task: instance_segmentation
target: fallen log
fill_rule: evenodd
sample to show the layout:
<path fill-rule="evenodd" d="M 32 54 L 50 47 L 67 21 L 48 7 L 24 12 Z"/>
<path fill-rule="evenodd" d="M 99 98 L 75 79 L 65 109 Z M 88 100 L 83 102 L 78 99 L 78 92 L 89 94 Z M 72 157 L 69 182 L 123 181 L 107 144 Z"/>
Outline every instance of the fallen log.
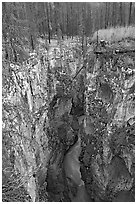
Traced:
<path fill-rule="evenodd" d="M 108 52 L 109 56 L 111 54 L 119 54 L 131 52 L 135 52 L 135 49 L 128 50 L 126 49 L 122 50 L 118 49 L 114 50 L 108 50 L 98 51 L 94 51 L 94 54 L 107 54 Z"/>

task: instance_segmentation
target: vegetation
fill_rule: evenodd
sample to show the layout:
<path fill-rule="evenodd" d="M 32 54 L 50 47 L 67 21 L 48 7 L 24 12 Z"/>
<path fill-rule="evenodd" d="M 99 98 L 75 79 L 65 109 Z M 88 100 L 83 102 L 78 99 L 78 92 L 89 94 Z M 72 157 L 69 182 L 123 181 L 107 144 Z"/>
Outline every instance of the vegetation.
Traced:
<path fill-rule="evenodd" d="M 125 39 L 125 40 L 127 39 L 131 39 L 135 40 L 135 27 L 131 26 L 127 26 L 129 27 L 120 27 L 112 28 L 114 27 L 107 29 L 102 29 L 95 32 L 93 36 L 92 41 L 96 41 L 97 40 L 97 36 L 98 34 L 98 39 L 99 41 L 103 39 L 104 40 L 112 43 L 116 42 L 120 41 L 119 42 Z"/>

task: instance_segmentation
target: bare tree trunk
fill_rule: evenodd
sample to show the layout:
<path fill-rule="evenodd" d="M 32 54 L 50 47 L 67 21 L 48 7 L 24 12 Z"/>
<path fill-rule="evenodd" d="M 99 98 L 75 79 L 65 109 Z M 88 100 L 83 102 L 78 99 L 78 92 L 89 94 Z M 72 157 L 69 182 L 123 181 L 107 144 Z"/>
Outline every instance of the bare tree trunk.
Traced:
<path fill-rule="evenodd" d="M 50 21 L 49 17 L 50 19 L 49 12 L 49 4 L 48 6 L 49 3 L 48 2 L 43 5 L 47 8 L 45 8 L 47 16 L 47 20 L 48 32 L 48 38 L 49 44 L 51 39 L 50 25 Z"/>
<path fill-rule="evenodd" d="M 128 3 L 130 4 L 129 11 L 129 21 L 128 23 L 130 26 L 131 22 L 131 16 L 132 6 L 132 2 Z"/>
<path fill-rule="evenodd" d="M 36 49 L 35 48 L 36 36 L 36 29 L 35 20 L 34 9 L 35 9 L 34 5 L 30 2 L 26 2 L 24 3 L 25 5 L 25 10 L 26 14 L 25 12 L 28 21 L 29 33 L 29 40 L 32 50 Z"/>
<path fill-rule="evenodd" d="M 122 15 L 123 22 L 123 26 L 127 25 L 126 24 L 125 17 L 125 3 L 123 2 Z"/>
<path fill-rule="evenodd" d="M 123 23 L 122 16 L 122 11 L 123 13 L 122 8 L 122 2 L 120 2 L 120 12 L 119 10 L 120 18 L 120 25 L 121 27 Z"/>
<path fill-rule="evenodd" d="M 107 16 L 108 18 L 108 13 L 107 2 L 106 2 L 105 15 L 105 29 L 106 29 L 108 25 L 108 21 Z"/>

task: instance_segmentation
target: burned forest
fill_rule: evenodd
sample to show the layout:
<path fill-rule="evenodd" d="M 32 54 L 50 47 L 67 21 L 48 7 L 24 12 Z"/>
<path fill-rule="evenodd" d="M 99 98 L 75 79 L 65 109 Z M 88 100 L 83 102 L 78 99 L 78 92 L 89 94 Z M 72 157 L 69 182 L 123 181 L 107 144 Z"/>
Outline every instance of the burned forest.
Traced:
<path fill-rule="evenodd" d="M 135 202 L 135 2 L 2 2 L 2 9 L 2 202 Z"/>

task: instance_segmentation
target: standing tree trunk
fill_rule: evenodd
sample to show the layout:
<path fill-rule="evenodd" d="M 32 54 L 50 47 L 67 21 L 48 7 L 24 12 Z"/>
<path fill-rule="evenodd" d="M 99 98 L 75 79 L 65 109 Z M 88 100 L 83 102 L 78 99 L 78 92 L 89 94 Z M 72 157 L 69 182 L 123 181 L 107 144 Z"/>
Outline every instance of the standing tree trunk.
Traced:
<path fill-rule="evenodd" d="M 28 21 L 29 33 L 29 39 L 30 45 L 33 51 L 35 49 L 36 37 L 36 28 L 35 19 L 36 21 L 35 17 L 35 13 L 34 15 L 35 8 L 34 4 L 33 4 L 30 2 L 25 2 L 24 5 L 25 3 L 25 8 L 26 16 Z"/>
<path fill-rule="evenodd" d="M 130 26 L 131 22 L 131 16 L 132 6 L 132 2 L 128 3 L 130 4 L 129 11 L 129 21 L 128 23 Z"/>
<path fill-rule="evenodd" d="M 105 15 L 105 30 L 107 28 L 108 24 L 108 13 L 107 2 L 106 2 Z"/>
<path fill-rule="evenodd" d="M 122 2 L 120 2 L 120 12 L 119 10 L 120 16 L 120 25 L 121 27 L 123 23 L 122 14 L 123 16 L 122 11 L 123 13 L 122 8 Z"/>
<path fill-rule="evenodd" d="M 50 44 L 51 37 L 50 26 L 50 22 L 49 9 L 49 3 L 48 2 L 43 5 L 47 8 L 45 8 L 46 12 L 45 12 L 47 15 L 47 20 L 48 34 L 48 40 Z"/>
<path fill-rule="evenodd" d="M 69 3 L 67 3 L 67 38 L 69 35 L 69 7 L 68 9 Z"/>
<path fill-rule="evenodd" d="M 127 25 L 126 24 L 125 15 L 125 3 L 123 2 L 122 15 L 123 22 L 123 26 Z"/>
<path fill-rule="evenodd" d="M 112 7 L 112 26 L 115 27 L 115 2 L 111 3 L 113 4 Z"/>

